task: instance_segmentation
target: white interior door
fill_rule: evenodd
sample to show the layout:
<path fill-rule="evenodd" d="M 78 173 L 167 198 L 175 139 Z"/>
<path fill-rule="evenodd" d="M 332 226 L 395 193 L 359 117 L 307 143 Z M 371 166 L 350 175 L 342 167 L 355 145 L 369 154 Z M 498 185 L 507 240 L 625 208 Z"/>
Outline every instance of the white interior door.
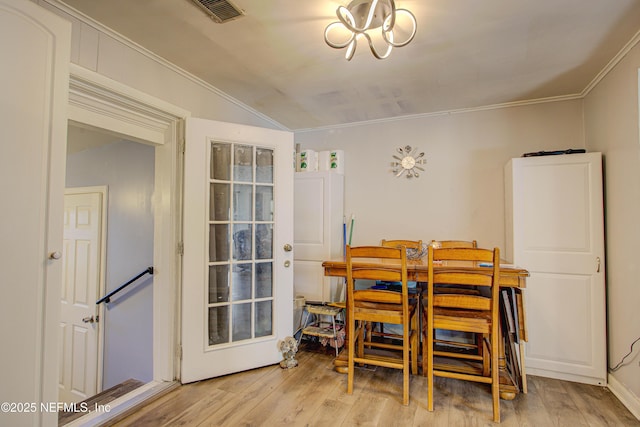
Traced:
<path fill-rule="evenodd" d="M 293 297 L 292 270 L 293 253 L 284 249 L 293 242 L 293 135 L 288 132 L 196 119 L 187 119 L 186 129 L 184 209 L 184 253 L 183 264 L 181 381 L 185 383 L 276 363 L 283 358 L 277 348 L 277 341 L 293 333 L 292 316 Z"/>
<path fill-rule="evenodd" d="M 529 338 L 526 347 L 526 366 L 529 373 L 536 375 L 604 385 L 606 381 L 606 323 L 603 204 L 601 158 L 600 152 L 568 155 L 513 159 L 513 220 L 514 262 L 528 269 L 531 274 L 525 291 L 528 334 Z"/>
<path fill-rule="evenodd" d="M 106 189 L 98 192 L 89 188 L 83 189 L 66 189 L 64 205 L 63 281 L 61 290 L 60 335 L 59 401 L 64 402 L 78 402 L 96 394 L 98 390 L 99 332 L 99 309 L 96 303 L 101 283 L 101 262 L 103 254 L 102 238 L 103 234 L 103 202 Z"/>
<path fill-rule="evenodd" d="M 4 349 L 0 354 L 1 402 L 32 402 L 39 407 L 41 402 L 57 402 L 57 394 L 59 294 L 62 275 L 61 263 L 65 150 L 66 145 L 67 101 L 69 86 L 68 68 L 71 42 L 71 24 L 32 1 L 0 0 L 0 57 L 4 59 L 0 71 L 0 124 L 2 139 L 0 146 L 0 193 L 2 197 L 2 221 L 0 225 L 0 258 L 1 262 L 0 281 L 3 293 L 0 303 L 0 341 Z M 20 426 L 55 425 L 58 416 L 53 412 L 1 413 L 2 425 Z"/>

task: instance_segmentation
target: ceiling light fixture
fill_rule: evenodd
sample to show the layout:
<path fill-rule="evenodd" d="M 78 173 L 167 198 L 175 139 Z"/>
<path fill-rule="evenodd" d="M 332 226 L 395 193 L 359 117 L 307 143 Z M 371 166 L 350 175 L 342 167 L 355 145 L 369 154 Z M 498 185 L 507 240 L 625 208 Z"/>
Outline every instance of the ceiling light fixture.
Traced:
<path fill-rule="evenodd" d="M 417 25 L 415 17 L 411 12 L 405 9 L 396 9 L 394 0 L 353 0 L 347 7 L 339 6 L 336 11 L 337 16 L 339 20 L 328 25 L 325 30 L 324 35 L 325 42 L 331 47 L 336 49 L 347 48 L 345 59 L 351 60 L 355 52 L 359 36 L 366 38 L 372 53 L 378 59 L 384 59 L 389 56 L 393 47 L 403 47 L 412 41 L 416 33 Z M 394 41 L 394 31 L 398 17 L 407 17 L 412 25 L 409 36 L 405 41 L 399 42 Z M 382 39 L 386 42 L 386 52 L 380 54 L 370 33 L 377 28 L 381 28 Z M 347 33 L 346 40 L 341 42 L 333 42 L 329 40 L 331 32 Z"/>

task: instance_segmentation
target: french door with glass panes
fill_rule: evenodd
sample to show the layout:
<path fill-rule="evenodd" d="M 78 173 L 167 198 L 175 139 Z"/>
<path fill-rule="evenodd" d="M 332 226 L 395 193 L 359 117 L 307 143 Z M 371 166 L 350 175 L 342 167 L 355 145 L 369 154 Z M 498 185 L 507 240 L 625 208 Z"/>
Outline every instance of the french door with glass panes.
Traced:
<path fill-rule="evenodd" d="M 277 347 L 277 341 L 293 333 L 292 316 L 292 266 L 293 255 L 290 249 L 293 233 L 293 135 L 289 132 L 197 119 L 188 119 L 186 127 L 184 202 L 184 244 L 182 310 L 182 348 L 181 381 L 185 383 L 276 363 L 283 358 Z"/>

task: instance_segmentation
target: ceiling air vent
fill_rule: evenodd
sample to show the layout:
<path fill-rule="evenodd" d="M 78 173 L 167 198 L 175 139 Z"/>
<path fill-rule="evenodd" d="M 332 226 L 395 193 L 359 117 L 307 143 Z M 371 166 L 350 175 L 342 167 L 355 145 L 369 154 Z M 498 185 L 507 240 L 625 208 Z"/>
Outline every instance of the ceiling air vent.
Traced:
<path fill-rule="evenodd" d="M 239 18 L 239 17 L 243 16 L 243 12 L 229 1 L 225 0 L 191 0 L 199 6 L 218 23 L 222 23 Z"/>

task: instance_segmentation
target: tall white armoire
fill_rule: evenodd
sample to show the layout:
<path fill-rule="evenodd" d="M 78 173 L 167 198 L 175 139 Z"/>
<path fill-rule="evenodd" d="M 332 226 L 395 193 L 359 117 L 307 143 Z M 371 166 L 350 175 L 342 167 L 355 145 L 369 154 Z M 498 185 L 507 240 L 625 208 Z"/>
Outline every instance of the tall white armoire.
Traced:
<path fill-rule="evenodd" d="M 343 254 L 344 175 L 334 171 L 319 171 L 317 172 L 296 172 L 294 182 L 294 296 L 303 297 L 307 301 L 327 302 L 341 300 L 342 282 L 337 278 L 325 277 L 322 262 L 326 260 L 341 258 Z"/>
<path fill-rule="evenodd" d="M 591 384 L 606 385 L 606 321 L 602 163 L 601 152 L 516 158 L 509 161 L 505 168 L 506 226 L 506 259 L 530 271 L 525 296 L 528 336 L 525 352 L 526 369 L 529 374 Z"/>

